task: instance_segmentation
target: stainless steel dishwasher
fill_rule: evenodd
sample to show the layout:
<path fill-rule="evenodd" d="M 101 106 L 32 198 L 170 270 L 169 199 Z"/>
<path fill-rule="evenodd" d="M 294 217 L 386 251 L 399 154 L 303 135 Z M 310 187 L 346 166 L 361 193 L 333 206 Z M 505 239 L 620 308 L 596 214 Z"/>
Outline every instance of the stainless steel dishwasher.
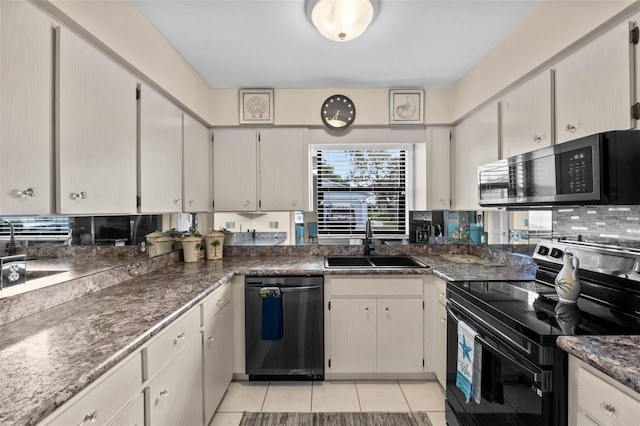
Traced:
<path fill-rule="evenodd" d="M 324 353 L 323 276 L 250 276 L 245 278 L 245 328 L 246 372 L 251 380 L 324 380 Z"/>

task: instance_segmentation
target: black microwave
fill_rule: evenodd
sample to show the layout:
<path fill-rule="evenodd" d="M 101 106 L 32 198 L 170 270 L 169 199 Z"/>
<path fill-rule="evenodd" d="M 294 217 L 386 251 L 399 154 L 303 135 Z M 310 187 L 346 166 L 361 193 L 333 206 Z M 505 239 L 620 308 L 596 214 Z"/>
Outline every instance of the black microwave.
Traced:
<path fill-rule="evenodd" d="M 600 204 L 619 205 L 640 204 L 640 131 L 628 130 L 600 133 L 504 159 L 478 167 L 478 188 L 479 204 L 486 207 L 513 206 L 594 205 Z"/>

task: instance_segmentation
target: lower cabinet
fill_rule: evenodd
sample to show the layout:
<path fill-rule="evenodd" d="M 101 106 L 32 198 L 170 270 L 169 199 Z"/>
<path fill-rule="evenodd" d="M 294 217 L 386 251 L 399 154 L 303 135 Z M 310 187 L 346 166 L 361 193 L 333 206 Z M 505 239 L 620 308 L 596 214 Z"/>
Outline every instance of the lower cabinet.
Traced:
<path fill-rule="evenodd" d="M 435 373 L 438 381 L 444 390 L 446 386 L 446 357 L 447 323 L 446 300 L 446 282 L 438 278 L 434 278 L 434 284 L 432 288 L 433 291 L 431 301 L 432 301 L 431 318 L 432 330 L 433 334 L 431 340 L 431 350 L 433 366 L 433 370 Z"/>
<path fill-rule="evenodd" d="M 149 382 L 148 389 L 147 411 L 150 425 L 203 425 L 202 394 L 202 338 L 198 336 L 191 339 L 179 353 Z"/>
<path fill-rule="evenodd" d="M 640 394 L 570 354 L 569 359 L 569 402 L 568 407 L 569 417 L 568 426 L 618 426 L 638 424 L 638 413 L 640 413 Z"/>
<path fill-rule="evenodd" d="M 203 365 L 204 395 L 204 413 L 205 425 L 210 421 L 228 386 L 231 381 L 233 372 L 233 312 L 231 304 L 227 304 L 210 322 L 205 321 L 203 332 L 204 340 L 204 361 Z"/>
<path fill-rule="evenodd" d="M 42 425 L 113 425 L 140 426 L 172 425 L 201 426 L 209 423 L 231 380 L 233 371 L 234 332 L 230 282 L 217 289 L 200 303 L 189 310 L 137 351 L 126 358 L 40 423 Z"/>
<path fill-rule="evenodd" d="M 424 360 L 423 345 L 423 279 L 419 277 L 394 277 L 364 276 L 362 277 L 325 277 L 325 288 L 329 293 L 330 305 L 327 305 L 330 326 L 327 359 L 331 361 L 327 371 L 333 373 L 422 373 Z"/>

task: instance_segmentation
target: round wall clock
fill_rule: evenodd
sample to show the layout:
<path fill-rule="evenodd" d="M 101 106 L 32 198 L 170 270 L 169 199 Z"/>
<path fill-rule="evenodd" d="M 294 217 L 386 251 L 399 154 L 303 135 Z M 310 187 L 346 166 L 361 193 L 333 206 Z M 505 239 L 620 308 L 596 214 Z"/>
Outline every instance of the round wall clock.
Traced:
<path fill-rule="evenodd" d="M 323 102 L 321 110 L 321 118 L 324 125 L 330 129 L 343 129 L 349 127 L 355 120 L 356 113 L 355 104 L 347 97 L 343 95 L 332 95 Z"/>

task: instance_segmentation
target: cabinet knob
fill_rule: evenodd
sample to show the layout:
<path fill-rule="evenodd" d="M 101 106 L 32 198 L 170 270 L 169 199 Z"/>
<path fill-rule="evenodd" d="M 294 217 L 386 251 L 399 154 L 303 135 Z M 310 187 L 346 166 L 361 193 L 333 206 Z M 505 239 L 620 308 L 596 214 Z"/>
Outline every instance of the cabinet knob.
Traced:
<path fill-rule="evenodd" d="M 174 344 L 177 344 L 179 340 L 180 340 L 184 339 L 185 335 L 185 332 L 183 332 L 176 336 L 176 338 L 174 340 Z"/>
<path fill-rule="evenodd" d="M 541 135 L 534 135 L 533 137 L 533 141 L 537 143 L 539 143 L 544 139 L 544 135 L 540 136 Z"/>
<path fill-rule="evenodd" d="M 365 311 L 369 311 L 369 308 L 367 307 L 365 307 Z"/>
<path fill-rule="evenodd" d="M 385 311 L 389 311 L 389 308 L 387 307 L 386 306 Z"/>
<path fill-rule="evenodd" d="M 97 419 L 98 415 L 98 412 L 96 411 L 93 412 L 89 414 L 86 414 L 82 422 L 83 423 L 95 423 Z"/>
<path fill-rule="evenodd" d="M 192 205 L 194 201 L 195 200 L 189 200 L 188 202 L 191 207 Z"/>
<path fill-rule="evenodd" d="M 571 132 L 569 133 L 574 133 L 576 130 L 576 126 L 571 124 L 567 124 L 566 127 L 566 131 Z"/>
<path fill-rule="evenodd" d="M 600 407 L 610 415 L 613 416 L 615 416 L 616 412 L 615 406 L 612 405 L 608 403 L 602 402 L 600 405 Z"/>
<path fill-rule="evenodd" d="M 71 192 L 70 197 L 75 200 L 80 199 L 87 199 L 88 195 L 86 192 L 82 191 L 78 193 L 72 193 Z"/>
<path fill-rule="evenodd" d="M 297 200 L 293 200 L 292 202 L 292 206 L 296 206 L 297 204 Z"/>
<path fill-rule="evenodd" d="M 244 203 L 245 208 L 246 207 L 249 206 L 250 202 L 250 200 L 246 200 Z"/>
<path fill-rule="evenodd" d="M 156 399 L 156 403 L 157 402 L 163 397 L 169 394 L 169 392 L 168 388 L 163 389 L 158 395 Z"/>
<path fill-rule="evenodd" d="M 30 187 L 22 191 L 16 191 L 18 197 L 23 197 L 27 196 L 30 197 L 34 197 L 36 196 L 36 192 L 34 188 Z"/>
<path fill-rule="evenodd" d="M 178 205 L 181 199 L 179 198 L 177 198 L 173 200 L 173 203 L 176 205 Z"/>
<path fill-rule="evenodd" d="M 209 336 L 207 340 L 210 342 L 213 342 L 215 340 L 214 337 L 210 336 Z"/>
<path fill-rule="evenodd" d="M 224 299 L 220 299 L 215 303 L 218 305 L 220 305 L 224 303 Z"/>

